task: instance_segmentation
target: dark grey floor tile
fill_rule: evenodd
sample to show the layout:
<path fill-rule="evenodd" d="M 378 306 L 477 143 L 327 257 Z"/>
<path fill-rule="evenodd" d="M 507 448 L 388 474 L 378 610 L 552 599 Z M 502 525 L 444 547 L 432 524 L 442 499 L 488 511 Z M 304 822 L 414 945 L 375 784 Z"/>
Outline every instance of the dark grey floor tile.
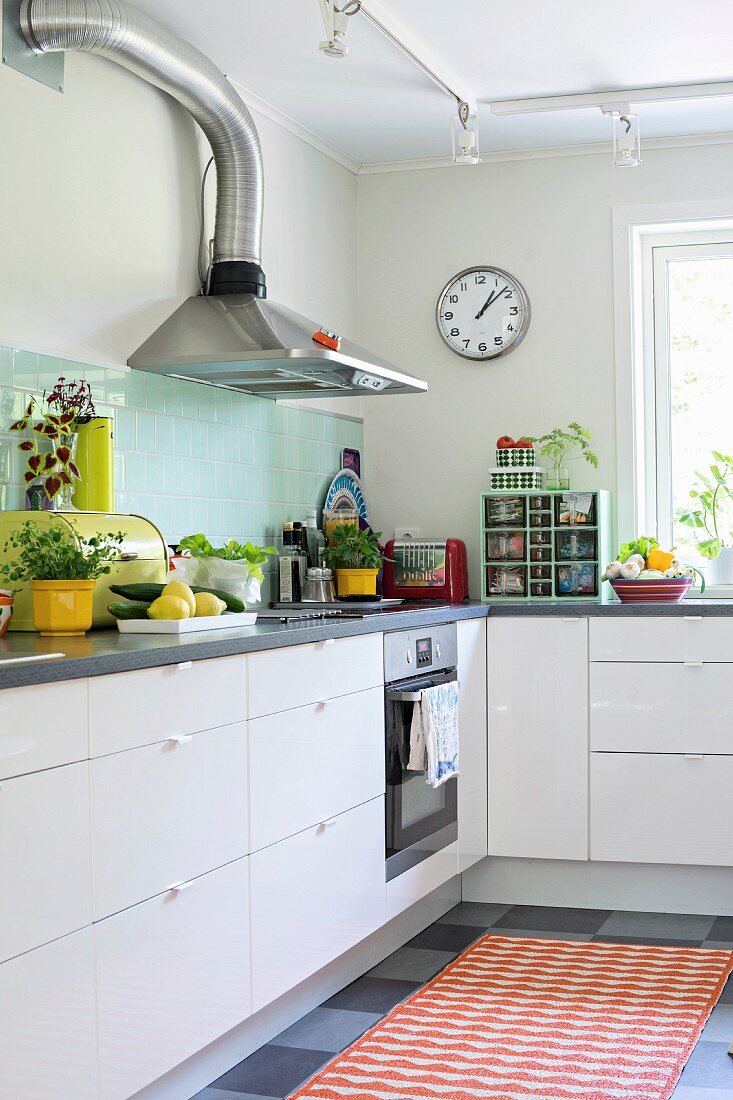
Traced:
<path fill-rule="evenodd" d="M 599 934 L 592 937 L 594 942 L 602 942 L 635 945 L 644 945 L 674 947 L 699 948 L 702 946 L 702 941 L 672 939 L 667 939 L 659 937 L 625 936 L 615 936 L 604 934 Z"/>
<path fill-rule="evenodd" d="M 408 947 L 402 947 L 370 971 L 368 977 L 383 977 L 418 982 L 427 982 L 456 957 L 456 952 L 440 951 Z"/>
<path fill-rule="evenodd" d="M 707 937 L 712 940 L 733 942 L 733 916 L 720 916 L 715 918 L 711 929 Z"/>
<path fill-rule="evenodd" d="M 724 1043 L 728 1046 L 733 1042 L 733 1005 L 718 1003 L 713 1009 L 701 1035 L 701 1041 Z"/>
<path fill-rule="evenodd" d="M 283 1097 L 265 1097 L 259 1094 L 236 1092 L 212 1087 L 208 1087 L 194 1097 L 193 1100 L 283 1100 Z"/>
<path fill-rule="evenodd" d="M 733 1089 L 733 1059 L 727 1054 L 728 1044 L 699 1041 L 694 1049 L 680 1079 L 680 1085 Z"/>
<path fill-rule="evenodd" d="M 438 923 L 444 923 L 458 925 L 473 925 L 484 930 L 490 927 L 508 911 L 511 906 L 495 904 L 487 904 L 476 902 L 462 902 L 443 916 Z"/>
<path fill-rule="evenodd" d="M 359 1037 L 382 1018 L 382 1013 L 375 1013 L 318 1007 L 272 1040 L 274 1045 L 335 1052 L 339 1052 Z"/>
<path fill-rule="evenodd" d="M 612 914 L 612 910 L 579 909 L 571 908 L 517 905 L 510 908 L 506 914 L 494 923 L 493 927 L 498 930 L 503 927 L 514 929 L 588 933 L 592 935 L 596 933 Z"/>
<path fill-rule="evenodd" d="M 728 978 L 718 1003 L 723 1004 L 733 1004 L 733 976 Z"/>
<path fill-rule="evenodd" d="M 213 1083 L 214 1088 L 229 1092 L 249 1094 L 259 1097 L 285 1097 L 311 1076 L 334 1056 L 331 1051 L 283 1047 L 272 1044 L 266 1044 Z"/>
<path fill-rule="evenodd" d="M 456 953 L 461 952 L 484 933 L 482 928 L 470 925 L 454 925 L 446 923 L 435 923 L 412 939 L 407 946 L 414 948 Z"/>
<path fill-rule="evenodd" d="M 421 986 L 422 983 L 385 978 L 369 977 L 365 976 L 357 980 L 325 1002 L 322 1007 L 385 1014 Z"/>
<path fill-rule="evenodd" d="M 711 930 L 715 921 L 715 917 L 684 914 L 647 913 L 615 911 L 597 931 L 601 934 L 620 936 L 639 936 L 655 938 L 700 941 L 711 938 Z"/>
<path fill-rule="evenodd" d="M 592 940 L 593 936 L 588 933 L 562 932 L 537 930 L 500 928 L 488 928 L 486 934 L 492 936 L 520 937 L 540 939 L 554 939 L 564 941 L 570 941 L 587 942 Z"/>

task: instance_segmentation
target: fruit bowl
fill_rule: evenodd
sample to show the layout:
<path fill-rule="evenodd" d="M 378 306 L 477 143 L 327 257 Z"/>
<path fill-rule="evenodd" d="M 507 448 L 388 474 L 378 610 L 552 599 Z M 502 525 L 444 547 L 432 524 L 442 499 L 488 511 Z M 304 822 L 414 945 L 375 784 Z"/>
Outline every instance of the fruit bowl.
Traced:
<path fill-rule="evenodd" d="M 611 586 L 621 602 L 637 603 L 652 602 L 679 603 L 685 598 L 693 582 L 693 578 L 664 578 L 645 580 L 624 580 L 618 579 L 610 581 Z"/>

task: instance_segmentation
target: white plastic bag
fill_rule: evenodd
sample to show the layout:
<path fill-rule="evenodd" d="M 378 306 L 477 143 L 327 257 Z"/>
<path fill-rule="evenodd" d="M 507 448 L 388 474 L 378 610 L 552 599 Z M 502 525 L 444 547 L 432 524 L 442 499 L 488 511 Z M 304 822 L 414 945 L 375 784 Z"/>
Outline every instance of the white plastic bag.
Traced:
<path fill-rule="evenodd" d="M 214 557 L 174 557 L 175 578 L 193 586 L 224 591 L 239 598 L 247 605 L 260 602 L 261 582 L 252 574 L 248 561 L 229 561 Z"/>

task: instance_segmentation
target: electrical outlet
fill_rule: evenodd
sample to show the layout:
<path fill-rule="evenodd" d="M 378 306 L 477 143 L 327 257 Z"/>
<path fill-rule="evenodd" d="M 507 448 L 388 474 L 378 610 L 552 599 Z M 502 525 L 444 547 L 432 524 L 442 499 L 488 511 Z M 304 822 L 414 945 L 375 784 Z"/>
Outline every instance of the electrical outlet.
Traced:
<path fill-rule="evenodd" d="M 421 527 L 410 525 L 411 526 L 404 525 L 400 527 L 395 527 L 394 538 L 398 540 L 413 538 L 414 539 L 423 539 L 423 531 Z"/>

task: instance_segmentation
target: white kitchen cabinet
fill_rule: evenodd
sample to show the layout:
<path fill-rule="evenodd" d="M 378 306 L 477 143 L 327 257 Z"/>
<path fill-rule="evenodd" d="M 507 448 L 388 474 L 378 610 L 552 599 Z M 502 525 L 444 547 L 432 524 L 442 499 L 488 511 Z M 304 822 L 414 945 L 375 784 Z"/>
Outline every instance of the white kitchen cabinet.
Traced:
<path fill-rule="evenodd" d="M 0 690 L 0 780 L 87 759 L 89 753 L 88 688 L 86 680 L 73 680 L 66 682 Z"/>
<path fill-rule="evenodd" d="M 488 639 L 489 759 L 489 855 L 575 860 L 588 859 L 588 664 L 587 621 L 586 617 L 503 617 L 489 621 Z"/>
<path fill-rule="evenodd" d="M 188 662 L 94 678 L 90 679 L 91 755 L 95 757 L 158 742 L 171 736 L 182 736 L 246 720 L 246 658 L 241 655 L 208 660 Z"/>
<path fill-rule="evenodd" d="M 251 848 L 256 851 L 383 794 L 385 789 L 384 700 L 382 687 L 251 720 L 249 724 Z"/>
<path fill-rule="evenodd" d="M 0 1097 L 9 1100 L 97 1100 L 97 1066 L 95 988 L 92 930 L 85 929 L 0 964 Z"/>
<path fill-rule="evenodd" d="M 591 617 L 589 621 L 590 661 L 610 662 L 733 662 L 733 620 L 726 616 L 706 616 L 692 614 L 649 617 L 642 615 L 627 618 Z"/>
<path fill-rule="evenodd" d="M 369 689 L 383 684 L 383 659 L 382 634 L 376 633 L 359 636 L 329 640 L 250 654 L 247 658 L 249 717 L 254 718 Z"/>
<path fill-rule="evenodd" d="M 733 786 L 733 757 L 711 755 L 688 757 L 670 754 L 624 753 L 591 753 L 591 856 L 592 860 L 686 865 L 733 866 L 733 804 L 730 799 Z"/>
<path fill-rule="evenodd" d="M 590 683 L 591 750 L 621 752 L 733 754 L 733 737 L 730 726 L 731 702 L 733 698 L 733 664 L 699 664 L 605 662 L 590 664 Z"/>
<path fill-rule="evenodd" d="M 487 632 L 485 619 L 458 621 L 457 626 L 459 693 L 460 776 L 458 782 L 459 832 L 459 870 L 463 871 L 487 855 Z"/>
<path fill-rule="evenodd" d="M 238 723 L 92 760 L 92 784 L 94 879 L 94 909 L 95 921 L 159 893 L 174 883 L 191 879 L 248 854 L 247 735 L 246 723 Z"/>
<path fill-rule="evenodd" d="M 369 935 L 385 922 L 384 798 L 380 797 L 250 856 L 252 900 L 252 965 L 253 1011 L 263 1007 Z"/>
<path fill-rule="evenodd" d="M 91 924 L 91 874 L 89 764 L 84 762 L 35 773 L 4 781 L 0 785 L 0 879 L 4 885 L 0 907 L 0 962 Z"/>
<path fill-rule="evenodd" d="M 193 881 L 190 887 L 178 893 L 169 892 L 95 924 L 99 1027 L 100 1095 L 103 1100 L 125 1100 L 246 1018 L 251 1013 L 248 862 L 245 858 Z"/>

